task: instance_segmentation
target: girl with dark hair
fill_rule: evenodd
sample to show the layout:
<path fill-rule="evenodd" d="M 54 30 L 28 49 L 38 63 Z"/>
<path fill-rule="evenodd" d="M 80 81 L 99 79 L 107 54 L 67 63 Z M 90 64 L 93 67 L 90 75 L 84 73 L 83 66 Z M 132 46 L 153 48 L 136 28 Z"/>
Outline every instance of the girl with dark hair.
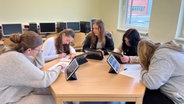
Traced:
<path fill-rule="evenodd" d="M 73 41 L 75 33 L 74 32 L 72 29 L 66 29 L 62 31 L 55 37 L 51 37 L 46 40 L 43 44 L 43 47 L 42 47 L 45 59 L 45 61 L 49 61 L 57 58 L 62 58 L 69 54 L 70 54 L 70 58 L 73 58 L 75 56 L 76 52 L 75 49 L 69 44 Z"/>
<path fill-rule="evenodd" d="M 123 36 L 122 41 L 122 42 L 121 46 L 114 50 L 116 52 L 122 53 L 124 56 L 122 57 L 121 58 L 122 63 L 139 63 L 139 60 L 137 56 L 137 46 L 140 40 L 140 36 L 137 30 L 135 29 L 131 29 L 133 28 L 129 29 L 128 29 Z"/>
<path fill-rule="evenodd" d="M 88 34 L 86 38 L 84 43 L 83 50 L 88 50 L 90 49 L 95 50 L 99 49 L 103 51 L 104 54 L 108 54 L 107 50 L 108 51 L 109 50 L 110 51 L 114 50 L 114 44 L 111 33 L 106 31 L 105 28 L 104 24 L 102 20 L 97 20 L 93 22 L 92 28 L 92 32 Z"/>

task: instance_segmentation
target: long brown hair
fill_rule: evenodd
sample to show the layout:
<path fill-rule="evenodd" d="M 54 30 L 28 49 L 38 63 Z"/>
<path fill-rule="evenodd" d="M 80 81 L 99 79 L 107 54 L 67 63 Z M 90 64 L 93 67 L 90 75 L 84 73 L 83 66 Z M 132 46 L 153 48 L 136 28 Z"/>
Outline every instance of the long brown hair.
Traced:
<path fill-rule="evenodd" d="M 71 45 L 69 44 L 62 44 L 62 35 L 64 35 L 68 37 L 71 36 L 73 39 L 75 34 L 74 31 L 71 29 L 64 29 L 64 30 L 60 32 L 56 38 L 55 45 L 56 49 L 58 54 L 62 53 L 66 53 L 69 54 L 70 50 L 69 46 Z"/>
<path fill-rule="evenodd" d="M 42 38 L 36 33 L 32 31 L 27 31 L 22 34 L 23 35 L 17 34 L 13 34 L 8 38 L 10 39 L 12 43 L 8 46 L 9 48 L 8 52 L 9 51 L 16 51 L 21 53 L 25 52 L 28 48 L 34 49 L 39 46 L 43 43 Z M 7 50 L 6 52 L 4 48 L 3 51 L 2 49 L 0 53 L 2 53 L 0 54 L 7 52 Z"/>
<path fill-rule="evenodd" d="M 93 22 L 93 26 L 95 23 L 99 28 L 100 33 L 99 36 L 99 40 L 102 41 L 102 46 L 104 49 L 105 45 L 105 40 L 106 42 L 105 37 L 106 32 L 104 22 L 103 21 L 99 19 L 100 20 L 96 20 Z M 95 47 L 93 46 L 95 45 L 97 40 L 97 36 L 94 35 L 93 28 L 92 29 L 92 36 L 91 43 L 91 47 Z"/>
<path fill-rule="evenodd" d="M 154 54 L 156 50 L 160 45 L 160 44 L 152 42 L 151 40 L 147 39 L 141 39 L 138 45 L 138 54 L 140 61 L 140 63 L 144 69 L 148 70 L 149 68 L 150 63 L 151 59 Z"/>

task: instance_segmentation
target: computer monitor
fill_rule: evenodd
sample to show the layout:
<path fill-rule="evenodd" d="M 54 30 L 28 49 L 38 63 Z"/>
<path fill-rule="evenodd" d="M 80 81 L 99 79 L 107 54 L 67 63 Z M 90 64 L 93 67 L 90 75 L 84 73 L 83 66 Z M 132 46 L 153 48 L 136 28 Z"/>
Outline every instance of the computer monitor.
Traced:
<path fill-rule="evenodd" d="M 38 31 L 37 23 L 29 23 L 29 31 L 33 31 L 37 33 Z"/>
<path fill-rule="evenodd" d="M 91 30 L 91 26 L 89 21 L 80 21 L 80 32 L 89 33 Z"/>
<path fill-rule="evenodd" d="M 57 22 L 57 31 L 58 33 L 64 30 L 65 28 L 66 30 L 66 22 Z"/>
<path fill-rule="evenodd" d="M 67 28 L 73 29 L 75 32 L 80 32 L 80 22 L 67 22 Z"/>
<path fill-rule="evenodd" d="M 120 64 L 119 63 L 113 55 L 111 54 L 107 59 L 108 64 L 111 66 L 110 71 L 109 69 L 109 73 L 116 73 L 117 74 L 119 72 L 120 68 Z"/>
<path fill-rule="evenodd" d="M 23 30 L 22 29 L 22 24 L 18 23 L 19 24 L 2 24 L 2 32 L 3 36 L 10 36 L 10 35 L 15 33 L 18 34 L 22 34 Z"/>
<path fill-rule="evenodd" d="M 39 23 L 39 27 L 40 31 L 41 34 L 54 33 L 56 33 L 56 27 L 55 22 L 51 22 L 49 23 Z"/>

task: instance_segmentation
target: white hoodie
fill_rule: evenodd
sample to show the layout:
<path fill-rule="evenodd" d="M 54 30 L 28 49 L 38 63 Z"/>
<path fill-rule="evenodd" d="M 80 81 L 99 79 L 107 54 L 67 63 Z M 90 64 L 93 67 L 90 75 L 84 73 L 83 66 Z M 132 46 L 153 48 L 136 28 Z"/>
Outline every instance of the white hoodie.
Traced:
<path fill-rule="evenodd" d="M 142 80 L 146 87 L 150 89 L 159 89 L 160 87 L 161 92 L 165 94 L 167 96 L 176 104 L 184 104 L 184 62 L 184 46 L 176 44 L 174 41 L 169 42 L 165 43 L 158 47 L 153 56 L 151 59 L 150 63 L 149 70 L 142 70 L 141 74 L 142 76 Z"/>

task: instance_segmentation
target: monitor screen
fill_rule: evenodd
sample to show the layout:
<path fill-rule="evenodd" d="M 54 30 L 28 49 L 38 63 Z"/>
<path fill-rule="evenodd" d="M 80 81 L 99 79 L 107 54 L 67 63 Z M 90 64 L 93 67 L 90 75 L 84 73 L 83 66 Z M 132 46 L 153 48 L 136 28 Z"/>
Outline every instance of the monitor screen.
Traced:
<path fill-rule="evenodd" d="M 66 29 L 66 22 L 57 22 L 57 30 L 58 28 L 57 32 L 64 31 L 62 30 Z"/>
<path fill-rule="evenodd" d="M 22 34 L 22 25 L 20 24 L 2 24 L 2 32 L 3 36 L 9 36 L 14 33 L 18 34 L 16 33 L 21 34 Z"/>
<path fill-rule="evenodd" d="M 91 27 L 90 22 L 86 21 L 80 21 L 80 32 L 89 33 L 91 31 Z"/>
<path fill-rule="evenodd" d="M 118 73 L 120 69 L 120 64 L 119 63 L 113 55 L 110 55 L 107 60 L 108 63 L 111 67 L 110 71 L 113 72 Z"/>
<path fill-rule="evenodd" d="M 75 32 L 80 32 L 80 22 L 67 22 L 67 28 L 73 29 Z"/>
<path fill-rule="evenodd" d="M 56 31 L 56 27 L 55 22 L 51 23 L 39 23 L 39 27 L 41 34 L 48 33 L 55 33 Z"/>
<path fill-rule="evenodd" d="M 31 31 L 38 32 L 37 23 L 29 23 L 29 31 Z"/>

